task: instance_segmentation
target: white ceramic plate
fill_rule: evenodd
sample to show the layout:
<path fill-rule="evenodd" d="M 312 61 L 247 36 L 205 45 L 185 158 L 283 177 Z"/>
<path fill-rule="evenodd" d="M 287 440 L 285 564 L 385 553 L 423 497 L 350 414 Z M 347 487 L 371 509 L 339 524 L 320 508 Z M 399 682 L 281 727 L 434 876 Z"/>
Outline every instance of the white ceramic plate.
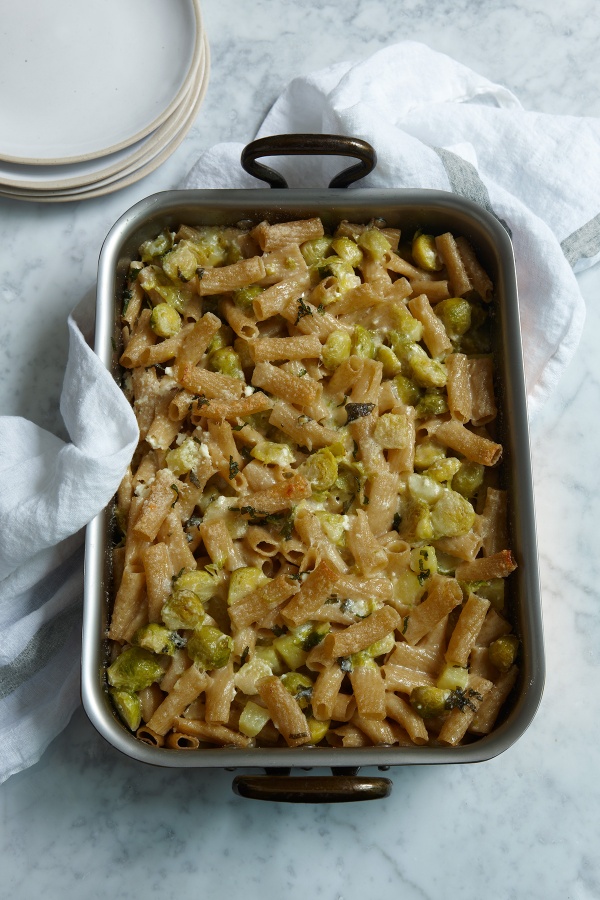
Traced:
<path fill-rule="evenodd" d="M 153 171 L 172 154 L 184 138 L 195 119 L 202 103 L 208 86 L 210 63 L 210 56 L 208 44 L 204 36 L 203 41 L 203 64 L 190 91 L 189 100 L 186 104 L 187 110 L 180 128 L 166 144 L 159 147 L 155 154 L 151 154 L 141 162 L 114 175 L 89 185 L 62 190 L 32 190 L 24 188 L 0 188 L 0 196 L 34 202 L 65 202 L 89 199 L 110 193 L 132 184 Z"/>
<path fill-rule="evenodd" d="M 199 0 L 83 0 L 20 0 L 2 4 L 0 27 L 0 159 L 20 164 L 61 165 L 102 157 L 136 143 L 159 127 L 183 100 L 201 53 Z"/>

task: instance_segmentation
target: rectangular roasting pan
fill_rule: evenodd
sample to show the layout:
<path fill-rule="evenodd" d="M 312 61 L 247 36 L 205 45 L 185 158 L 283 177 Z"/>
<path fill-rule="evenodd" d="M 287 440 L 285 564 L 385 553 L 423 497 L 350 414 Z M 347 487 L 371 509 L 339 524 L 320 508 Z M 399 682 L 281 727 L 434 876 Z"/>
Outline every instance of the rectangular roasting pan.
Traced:
<path fill-rule="evenodd" d="M 328 189 L 287 190 L 282 177 L 268 168 L 247 163 L 246 168 L 276 186 L 272 189 L 171 191 L 155 194 L 137 203 L 116 222 L 106 239 L 100 255 L 97 291 L 95 351 L 109 370 L 118 378 L 119 318 L 117 303 L 123 292 L 128 267 L 140 244 L 167 227 L 176 230 L 180 224 L 233 224 L 245 219 L 274 222 L 320 216 L 326 226 L 342 219 L 364 223 L 379 216 L 390 226 L 410 231 L 416 228 L 463 235 L 471 242 L 496 287 L 497 370 L 499 377 L 499 440 L 504 444 L 503 469 L 509 500 L 511 546 L 519 567 L 511 576 L 512 617 L 522 643 L 519 680 L 492 733 L 459 747 L 277 748 L 217 748 L 186 751 L 152 747 L 137 740 L 116 717 L 107 694 L 103 676 L 109 608 L 111 507 L 101 512 L 88 526 L 86 539 L 82 667 L 82 695 L 85 711 L 102 736 L 125 755 L 148 764 L 181 768 L 263 769 L 268 774 L 236 777 L 233 788 L 242 796 L 297 802 L 326 802 L 379 798 L 390 793 L 389 779 L 358 776 L 359 768 L 369 766 L 386 770 L 391 766 L 482 762 L 503 752 L 520 737 L 532 721 L 541 698 L 544 676 L 542 625 L 525 386 L 515 269 L 511 241 L 504 226 L 484 208 L 453 194 L 434 190 Z M 311 768 L 332 767 L 332 775 L 290 777 L 291 767 Z M 284 135 L 288 149 L 275 148 L 266 154 L 312 152 Z M 358 155 L 338 149 L 334 155 Z M 257 140 L 244 151 L 256 150 Z M 278 138 L 267 138 L 270 147 Z"/>

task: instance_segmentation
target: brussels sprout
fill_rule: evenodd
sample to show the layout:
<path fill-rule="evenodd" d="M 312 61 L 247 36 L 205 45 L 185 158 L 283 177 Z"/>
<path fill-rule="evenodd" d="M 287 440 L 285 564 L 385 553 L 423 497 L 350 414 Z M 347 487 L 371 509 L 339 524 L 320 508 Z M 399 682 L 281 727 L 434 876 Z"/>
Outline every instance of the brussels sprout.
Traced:
<path fill-rule="evenodd" d="M 229 325 L 223 324 L 213 337 L 207 349 L 207 354 L 209 355 L 214 351 L 233 344 L 235 339 L 235 334 Z M 243 345 L 247 345 L 247 341 L 243 341 Z"/>
<path fill-rule="evenodd" d="M 391 250 L 391 243 L 383 233 L 378 228 L 366 228 L 360 235 L 357 242 L 360 248 L 364 250 L 370 257 L 376 261 L 380 261 L 386 253 Z"/>
<path fill-rule="evenodd" d="M 328 448 L 323 448 L 310 455 L 300 468 L 300 471 L 309 482 L 313 490 L 319 492 L 328 490 L 334 485 L 338 476 L 338 463 L 332 452 Z"/>
<path fill-rule="evenodd" d="M 346 516 L 338 514 L 317 510 L 315 514 L 319 520 L 323 531 L 332 543 L 340 547 L 345 547 L 346 541 L 345 537 L 347 520 Z"/>
<path fill-rule="evenodd" d="M 359 325 L 355 325 L 352 340 L 352 350 L 354 354 L 362 358 L 370 359 L 374 359 L 376 354 L 377 348 L 374 333 Z"/>
<path fill-rule="evenodd" d="M 436 387 L 440 388 L 445 386 L 447 379 L 447 372 L 445 366 L 437 360 L 431 359 L 421 347 L 416 344 L 412 346 L 408 362 L 414 380 L 422 387 Z"/>
<path fill-rule="evenodd" d="M 288 691 L 297 701 L 301 709 L 305 709 L 309 705 L 313 687 L 313 681 L 307 676 L 297 672 L 289 672 L 282 675 L 280 679 L 283 684 Z"/>
<path fill-rule="evenodd" d="M 228 663 L 233 647 L 233 639 L 214 626 L 203 626 L 195 629 L 193 634 L 188 641 L 186 649 L 189 656 L 201 669 L 210 670 L 223 667 Z"/>
<path fill-rule="evenodd" d="M 401 414 L 387 413 L 383 413 L 377 420 L 373 435 L 378 444 L 384 449 L 405 449 L 411 441 L 411 431 L 409 423 L 405 415 Z"/>
<path fill-rule="evenodd" d="M 444 688 L 429 686 L 422 686 L 412 689 L 410 696 L 410 703 L 414 710 L 423 718 L 427 718 L 439 716 L 445 712 L 447 708 L 446 704 L 451 694 L 450 690 Z"/>
<path fill-rule="evenodd" d="M 176 287 L 159 267 L 154 265 L 149 265 L 140 271 L 138 277 L 138 281 L 142 288 L 148 293 L 160 297 L 162 301 L 175 308 L 179 313 L 183 312 L 186 300 L 185 294 Z"/>
<path fill-rule="evenodd" d="M 394 632 L 392 631 L 383 638 L 373 643 L 367 647 L 365 652 L 372 658 L 376 658 L 383 655 L 390 653 L 392 649 L 394 649 L 396 641 Z"/>
<path fill-rule="evenodd" d="M 442 494 L 432 510 L 431 521 L 436 540 L 445 537 L 456 537 L 468 533 L 473 526 L 475 519 L 475 512 L 471 504 L 460 494 L 450 489 L 443 489 Z"/>
<path fill-rule="evenodd" d="M 197 466 L 201 456 L 201 444 L 192 438 L 186 438 L 180 446 L 167 452 L 165 459 L 166 466 L 178 477 L 185 474 L 193 469 Z"/>
<path fill-rule="evenodd" d="M 203 605 L 199 598 L 192 592 L 182 591 L 171 596 L 164 604 L 161 611 L 161 617 L 164 623 L 172 630 L 183 629 L 192 629 L 201 623 L 205 617 L 205 613 Z"/>
<path fill-rule="evenodd" d="M 425 582 L 421 583 L 417 575 L 409 569 L 399 572 L 393 579 L 393 588 L 394 598 L 404 605 L 408 606 L 412 606 L 416 605 L 425 591 Z"/>
<path fill-rule="evenodd" d="M 157 304 L 152 311 L 150 319 L 150 327 L 158 336 L 166 338 L 173 336 L 179 332 L 181 328 L 181 317 L 174 307 L 165 302 Z"/>
<path fill-rule="evenodd" d="M 250 452 L 252 457 L 266 464 L 285 466 L 291 465 L 295 460 L 294 454 L 288 445 L 269 441 L 262 441 L 256 445 Z"/>
<path fill-rule="evenodd" d="M 252 284 L 237 290 L 233 292 L 232 297 L 234 304 L 242 309 L 251 309 L 253 302 L 262 292 L 264 288 L 257 284 Z"/>
<path fill-rule="evenodd" d="M 467 668 L 451 665 L 446 665 L 437 679 L 436 684 L 437 688 L 448 689 L 452 691 L 459 689 L 464 692 L 468 686 L 469 673 Z"/>
<path fill-rule="evenodd" d="M 360 277 L 356 275 L 351 264 L 336 256 L 337 257 L 328 257 L 320 261 L 318 265 L 319 274 L 322 278 L 331 275 L 336 279 L 338 292 L 340 294 L 360 284 Z M 338 298 L 334 294 L 331 298 L 330 302 L 334 302 Z M 328 303 L 325 298 L 323 302 Z"/>
<path fill-rule="evenodd" d="M 193 245 L 186 241 L 181 241 L 173 250 L 165 255 L 162 260 L 163 269 L 171 279 L 186 282 L 190 281 L 196 274 L 199 263 L 197 257 L 193 251 Z"/>
<path fill-rule="evenodd" d="M 455 457 L 445 457 L 435 461 L 432 465 L 427 468 L 426 473 L 428 476 L 440 483 L 447 483 L 451 482 L 454 476 L 460 467 L 460 461 Z"/>
<path fill-rule="evenodd" d="M 231 347 L 224 347 L 211 352 L 208 362 L 208 368 L 212 371 L 219 372 L 232 377 L 244 379 L 244 376 L 240 359 L 235 350 Z"/>
<path fill-rule="evenodd" d="M 426 271 L 440 271 L 443 267 L 443 262 L 437 250 L 434 236 L 430 234 L 417 233 L 413 239 L 411 247 L 412 256 L 415 264 Z"/>
<path fill-rule="evenodd" d="M 154 654 L 142 647 L 130 647 L 120 654 L 107 670 L 108 683 L 116 689 L 133 692 L 148 687 L 153 683 L 161 680 L 164 674 L 164 670 L 160 662 Z"/>
<path fill-rule="evenodd" d="M 390 347 L 382 345 L 377 348 L 376 355 L 376 359 L 382 363 L 384 378 L 391 378 L 400 373 L 402 369 L 402 363 Z"/>
<path fill-rule="evenodd" d="M 310 715 L 307 719 L 311 740 L 309 741 L 313 744 L 318 744 L 325 736 L 329 729 L 330 723 L 329 721 L 320 721 L 311 716 Z"/>
<path fill-rule="evenodd" d="M 390 308 L 391 315 L 397 330 L 392 331 L 389 336 L 392 347 L 394 348 L 394 341 L 401 340 L 408 340 L 413 342 L 417 342 L 421 340 L 423 332 L 423 327 L 421 322 L 412 315 L 403 303 L 396 303 Z"/>
<path fill-rule="evenodd" d="M 336 368 L 350 356 L 352 345 L 352 339 L 350 335 L 347 331 L 337 330 L 330 333 L 323 347 L 322 354 L 322 361 L 327 368 L 332 370 Z"/>
<path fill-rule="evenodd" d="M 489 660 L 500 672 L 505 673 L 511 668 L 515 661 L 519 644 L 519 640 L 514 634 L 507 634 L 492 642 L 489 647 Z"/>
<path fill-rule="evenodd" d="M 223 265 L 227 262 L 228 254 L 230 248 L 228 239 L 222 228 L 215 226 L 203 226 L 195 229 L 197 235 L 190 242 L 198 261 L 198 265 L 211 267 Z"/>
<path fill-rule="evenodd" d="M 129 691 L 110 688 L 109 694 L 114 707 L 119 716 L 131 731 L 136 731 L 140 725 L 141 721 L 141 703 L 140 699 L 136 693 Z"/>
<path fill-rule="evenodd" d="M 331 244 L 331 249 L 342 259 L 353 267 L 359 266 L 363 258 L 363 254 L 360 248 L 353 240 L 347 237 L 340 237 L 333 240 Z"/>
<path fill-rule="evenodd" d="M 167 253 L 173 246 L 173 237 L 172 233 L 165 229 L 157 238 L 142 243 L 139 248 L 139 253 L 143 262 L 151 262 Z"/>
<path fill-rule="evenodd" d="M 448 411 L 447 399 L 445 395 L 441 390 L 429 387 L 421 397 L 416 407 L 416 414 L 417 418 L 426 418 L 437 415 L 441 415 Z"/>
<path fill-rule="evenodd" d="M 429 505 L 424 499 L 410 499 L 406 504 L 403 511 L 402 522 L 402 534 L 408 541 L 425 541 L 434 539 L 434 531 L 431 519 L 431 513 Z"/>
<path fill-rule="evenodd" d="M 399 400 L 406 405 L 416 406 L 421 395 L 422 391 L 414 381 L 402 375 L 397 375 L 394 379 L 394 384 Z"/>
<path fill-rule="evenodd" d="M 492 607 L 498 612 L 502 612 L 504 608 L 505 582 L 504 578 L 496 578 L 485 581 L 469 582 L 461 582 L 461 586 L 465 594 L 473 593 L 482 598 L 489 600 Z"/>
<path fill-rule="evenodd" d="M 300 644 L 297 636 L 290 633 L 278 637 L 273 640 L 273 645 L 278 653 L 282 658 L 288 669 L 292 670 L 296 670 L 300 668 L 305 664 L 308 652 L 304 650 Z"/>
<path fill-rule="evenodd" d="M 173 594 L 192 592 L 200 599 L 204 604 L 215 594 L 217 585 L 215 577 L 206 570 L 199 569 L 197 570 L 187 569 L 180 573 L 174 581 L 173 586 Z"/>
<path fill-rule="evenodd" d="M 415 450 L 415 460 L 414 465 L 415 469 L 427 469 L 437 462 L 446 458 L 445 454 L 446 450 L 431 440 L 427 439 L 416 445 Z"/>
<path fill-rule="evenodd" d="M 466 333 L 471 325 L 471 307 L 468 301 L 458 298 L 448 298 L 435 305 L 435 313 L 441 318 L 447 333 L 450 338 L 456 338 Z"/>
<path fill-rule="evenodd" d="M 332 244 L 332 238 L 329 236 L 324 236 L 304 242 L 300 248 L 303 257 L 308 266 L 314 266 L 319 264 L 325 257 L 328 253 Z"/>
<path fill-rule="evenodd" d="M 461 462 L 460 467 L 452 480 L 452 489 L 468 499 L 470 499 L 476 495 L 482 484 L 485 470 L 483 465 L 467 460 Z"/>
<path fill-rule="evenodd" d="M 253 657 L 265 661 L 273 674 L 282 674 L 282 666 L 280 658 L 272 645 L 266 646 L 257 646 Z"/>
<path fill-rule="evenodd" d="M 227 601 L 229 605 L 235 604 L 260 586 L 270 581 L 260 568 L 256 567 L 241 567 L 232 571 L 229 582 Z"/>
<path fill-rule="evenodd" d="M 166 628 L 166 627 L 156 623 L 152 623 L 140 627 L 133 636 L 132 643 L 154 653 L 159 654 L 173 655 L 176 649 L 182 642 L 181 638 L 175 633 Z"/>

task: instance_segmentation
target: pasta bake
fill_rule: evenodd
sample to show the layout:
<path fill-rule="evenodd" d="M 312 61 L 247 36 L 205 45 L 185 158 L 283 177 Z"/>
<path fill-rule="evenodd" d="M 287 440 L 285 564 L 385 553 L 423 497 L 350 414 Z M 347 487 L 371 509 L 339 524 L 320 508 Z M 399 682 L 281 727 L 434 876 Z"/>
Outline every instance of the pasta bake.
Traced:
<path fill-rule="evenodd" d="M 183 225 L 145 242 L 129 268 L 122 310 L 122 382 L 139 424 L 140 443 L 115 500 L 114 597 L 108 633 L 111 649 L 106 669 L 107 687 L 117 714 L 142 742 L 194 751 L 205 746 L 457 746 L 491 732 L 516 681 L 519 641 L 511 624 L 508 578 L 516 566 L 510 546 L 497 419 L 493 343 L 494 285 L 466 238 L 448 233 L 402 233 L 379 219 L 361 224 L 344 220 L 327 230 L 318 217 L 274 224 L 246 222 L 216 227 Z"/>

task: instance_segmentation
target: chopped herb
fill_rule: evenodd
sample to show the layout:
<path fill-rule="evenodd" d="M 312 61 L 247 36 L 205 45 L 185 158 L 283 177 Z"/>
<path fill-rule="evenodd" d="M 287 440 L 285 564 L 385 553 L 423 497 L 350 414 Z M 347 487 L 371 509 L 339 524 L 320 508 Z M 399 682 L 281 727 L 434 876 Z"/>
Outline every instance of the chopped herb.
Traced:
<path fill-rule="evenodd" d="M 196 274 L 199 280 L 203 278 L 205 270 L 201 267 L 200 266 L 196 268 Z"/>
<path fill-rule="evenodd" d="M 427 570 L 418 573 L 417 577 L 420 585 L 423 586 L 423 585 L 427 580 L 430 576 L 431 573 Z"/>
<path fill-rule="evenodd" d="M 309 734 L 306 732 L 300 732 L 298 733 L 290 733 L 289 737 L 294 740 L 303 739 L 301 738 L 309 737 Z"/>
<path fill-rule="evenodd" d="M 288 574 L 288 578 L 289 578 L 296 581 L 300 581 L 301 579 L 301 574 L 299 573 L 291 573 L 293 574 Z"/>
<path fill-rule="evenodd" d="M 400 513 L 396 512 L 394 515 L 392 525 L 392 529 L 398 531 L 400 527 L 402 520 Z"/>
<path fill-rule="evenodd" d="M 312 686 L 306 687 L 299 689 L 295 695 L 295 699 L 299 702 L 302 700 L 310 700 L 312 696 L 313 687 Z"/>
<path fill-rule="evenodd" d="M 188 409 L 191 410 L 195 403 L 197 409 L 198 408 L 207 405 L 209 405 L 210 401 L 205 395 L 196 395 L 189 405 Z"/>
<path fill-rule="evenodd" d="M 303 415 L 298 416 L 297 421 L 299 425 L 303 425 L 307 424 L 312 421 L 313 421 L 311 417 L 307 415 L 303 414 Z"/>
<path fill-rule="evenodd" d="M 372 412 L 375 407 L 375 403 L 349 403 L 346 405 L 347 417 L 347 424 L 352 422 L 361 417 L 367 416 Z"/>
<path fill-rule="evenodd" d="M 298 373 L 298 377 L 301 377 L 307 374 L 307 370 L 304 368 Z"/>
<path fill-rule="evenodd" d="M 312 311 L 310 307 L 304 302 L 302 298 L 298 298 L 298 311 L 297 318 L 295 323 L 297 326 L 301 318 L 308 315 L 312 315 Z"/>
<path fill-rule="evenodd" d="M 307 636 L 302 643 L 302 649 L 308 652 L 322 642 L 326 634 L 315 631 L 311 631 Z"/>
<path fill-rule="evenodd" d="M 171 503 L 171 508 L 173 508 L 178 500 L 179 498 L 179 490 L 176 484 L 171 484 L 171 488 L 175 493 L 176 495 L 174 500 L 172 504 Z"/>
<path fill-rule="evenodd" d="M 229 480 L 233 480 L 239 471 L 239 464 L 234 460 L 231 455 L 229 458 Z"/>
<path fill-rule="evenodd" d="M 133 296 L 133 292 L 131 290 L 127 289 L 123 291 L 123 300 L 127 302 L 131 300 Z"/>
<path fill-rule="evenodd" d="M 202 444 L 202 442 L 196 435 L 192 436 L 192 440 L 201 446 Z"/>
<path fill-rule="evenodd" d="M 353 671 L 353 666 L 352 661 L 350 657 L 342 657 L 340 660 L 340 667 L 343 672 L 349 673 Z"/>
<path fill-rule="evenodd" d="M 117 347 L 115 339 L 111 335 L 111 344 L 113 352 L 117 353 Z"/>
<path fill-rule="evenodd" d="M 201 484 L 198 478 L 193 470 L 190 470 L 189 475 L 189 479 L 193 485 L 197 488 L 201 488 Z"/>
<path fill-rule="evenodd" d="M 407 629 L 409 620 L 409 616 L 408 615 L 404 617 L 403 622 L 402 634 L 405 634 Z"/>
<path fill-rule="evenodd" d="M 242 430 L 249 423 L 245 423 L 241 425 L 239 425 L 231 426 L 232 431 L 238 432 Z"/>
<path fill-rule="evenodd" d="M 363 497 L 362 501 L 363 505 L 368 505 L 370 501 L 370 499 L 367 495 L 363 495 Z"/>
<path fill-rule="evenodd" d="M 182 567 L 177 574 L 173 575 L 171 579 L 171 583 L 174 584 L 177 580 L 184 572 L 186 567 Z"/>
<path fill-rule="evenodd" d="M 129 282 L 135 282 L 139 273 L 140 269 L 138 268 L 133 268 L 128 271 L 127 278 Z"/>
<path fill-rule="evenodd" d="M 276 635 L 274 636 L 279 637 L 286 633 L 287 629 L 283 626 L 281 626 L 276 624 L 272 626 L 271 631 Z"/>
<path fill-rule="evenodd" d="M 325 313 L 325 308 L 323 303 L 320 303 L 318 307 L 317 308 L 318 313 L 322 315 L 326 314 Z"/>
<path fill-rule="evenodd" d="M 451 709 L 458 708 L 461 712 L 467 707 L 473 711 L 477 711 L 477 708 L 469 696 L 474 696 L 478 699 L 482 699 L 481 695 L 471 689 L 468 697 L 461 688 L 457 688 L 451 692 L 445 703 L 446 708 Z"/>
<path fill-rule="evenodd" d="M 243 651 L 241 655 L 240 661 L 240 665 L 243 666 L 244 665 L 249 654 L 249 646 L 246 646 Z"/>
<path fill-rule="evenodd" d="M 353 440 L 353 448 L 352 455 L 354 459 L 356 459 L 358 453 L 359 447 L 357 442 Z"/>
<path fill-rule="evenodd" d="M 245 460 L 249 462 L 253 460 L 251 453 L 251 452 L 248 447 L 244 446 L 240 449 L 240 453 Z"/>

